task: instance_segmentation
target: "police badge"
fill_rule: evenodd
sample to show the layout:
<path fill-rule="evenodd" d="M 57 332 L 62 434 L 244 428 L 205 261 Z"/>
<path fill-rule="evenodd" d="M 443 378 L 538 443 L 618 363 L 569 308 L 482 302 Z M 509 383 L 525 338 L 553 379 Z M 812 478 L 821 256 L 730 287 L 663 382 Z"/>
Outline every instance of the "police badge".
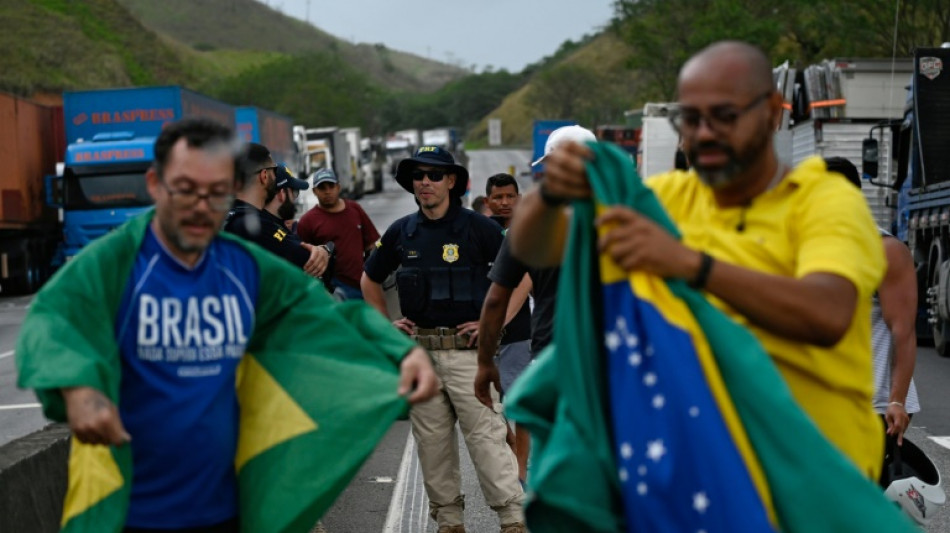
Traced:
<path fill-rule="evenodd" d="M 444 244 L 443 247 L 443 251 L 442 258 L 445 262 L 449 263 L 453 263 L 459 260 L 459 245 L 455 244 Z"/>

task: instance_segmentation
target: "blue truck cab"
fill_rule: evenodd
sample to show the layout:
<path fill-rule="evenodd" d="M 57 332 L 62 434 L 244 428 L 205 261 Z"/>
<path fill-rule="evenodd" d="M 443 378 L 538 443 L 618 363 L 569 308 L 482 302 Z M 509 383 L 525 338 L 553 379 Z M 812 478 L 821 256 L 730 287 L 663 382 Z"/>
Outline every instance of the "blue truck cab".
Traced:
<path fill-rule="evenodd" d="M 66 260 L 80 251 L 86 244 L 110 231 L 150 207 L 152 201 L 146 187 L 145 174 L 154 157 L 153 147 L 156 138 L 167 123 L 186 117 L 198 116 L 212 119 L 233 128 L 235 124 L 235 112 L 232 106 L 181 87 L 165 86 L 64 92 L 64 124 L 67 145 L 63 171 L 59 177 L 59 200 L 63 229 L 63 249 Z"/>
<path fill-rule="evenodd" d="M 63 251 L 67 259 L 77 254 L 85 245 L 115 228 L 150 207 L 153 202 L 147 190 L 144 176 L 154 157 L 153 147 L 156 137 L 135 137 L 133 132 L 99 133 L 89 141 L 74 143 L 67 145 L 64 171 L 62 177 L 63 241 Z"/>

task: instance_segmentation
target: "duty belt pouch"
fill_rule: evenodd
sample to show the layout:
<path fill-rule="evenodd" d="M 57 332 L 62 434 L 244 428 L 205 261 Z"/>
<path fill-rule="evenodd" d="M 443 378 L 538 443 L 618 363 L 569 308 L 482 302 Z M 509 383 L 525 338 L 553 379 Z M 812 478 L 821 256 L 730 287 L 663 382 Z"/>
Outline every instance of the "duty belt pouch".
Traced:
<path fill-rule="evenodd" d="M 401 310 L 404 315 L 419 314 L 426 312 L 428 298 L 428 290 L 425 276 L 422 270 L 414 268 L 405 268 L 398 270 L 395 276 Z"/>

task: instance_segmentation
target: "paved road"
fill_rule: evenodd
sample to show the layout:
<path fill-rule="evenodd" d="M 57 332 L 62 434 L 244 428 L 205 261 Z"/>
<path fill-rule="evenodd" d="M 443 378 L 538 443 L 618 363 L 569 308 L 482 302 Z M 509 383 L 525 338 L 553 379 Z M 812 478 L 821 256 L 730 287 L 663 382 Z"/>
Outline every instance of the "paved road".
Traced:
<path fill-rule="evenodd" d="M 12 440 L 25 435 L 44 426 L 47 422 L 41 413 L 35 397 L 31 392 L 16 389 L 16 373 L 13 356 L 14 344 L 31 297 L 15 297 L 13 298 L 0 298 L 0 446 Z"/>
<path fill-rule="evenodd" d="M 369 532 L 402 533 L 435 532 L 434 524 L 427 518 L 427 503 L 407 422 L 397 422 L 323 521 L 331 533 L 364 533 Z M 927 451 L 943 473 L 950 473 L 950 449 L 940 446 L 933 438 L 950 440 L 950 403 L 945 400 L 950 380 L 950 359 L 940 358 L 931 348 L 920 348 L 915 376 L 924 410 L 914 418 L 908 437 Z M 30 298 L 0 298 L 0 444 L 39 428 L 45 423 L 35 407 L 21 407 L 35 401 L 32 394 L 14 389 L 15 372 L 11 355 L 15 338 Z M 514 165 L 517 175 L 527 169 L 528 151 L 485 150 L 471 153 L 472 195 L 483 194 L 485 181 L 490 174 L 507 171 Z M 365 196 L 360 202 L 381 232 L 394 220 L 415 209 L 411 196 L 387 178 L 384 193 Z M 463 448 L 463 487 L 467 498 L 466 529 L 474 533 L 497 531 L 497 520 L 482 498 L 471 464 Z M 926 531 L 933 533 L 950 533 L 950 510 L 944 509 Z M 518 176 L 523 188 L 529 185 L 530 177 Z"/>

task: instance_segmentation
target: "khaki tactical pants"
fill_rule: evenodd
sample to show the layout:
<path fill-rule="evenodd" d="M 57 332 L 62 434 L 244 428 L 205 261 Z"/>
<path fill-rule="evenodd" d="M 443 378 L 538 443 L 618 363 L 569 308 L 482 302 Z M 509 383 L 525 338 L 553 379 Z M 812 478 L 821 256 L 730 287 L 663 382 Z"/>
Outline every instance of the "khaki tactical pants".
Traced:
<path fill-rule="evenodd" d="M 477 351 L 470 350 L 430 350 L 435 370 L 442 383 L 441 393 L 427 402 L 413 406 L 410 413 L 413 434 L 418 446 L 418 453 L 426 491 L 430 501 L 430 514 L 440 526 L 463 524 L 464 500 L 462 496 L 458 439 L 455 428 L 457 420 L 476 471 L 482 492 L 488 505 L 498 513 L 501 525 L 524 521 L 522 506 L 524 494 L 518 479 L 518 468 L 515 456 L 506 442 L 507 424 L 501 413 L 501 404 L 495 399 L 495 410 L 489 409 L 480 403 L 474 395 L 474 379 L 477 368 Z"/>

